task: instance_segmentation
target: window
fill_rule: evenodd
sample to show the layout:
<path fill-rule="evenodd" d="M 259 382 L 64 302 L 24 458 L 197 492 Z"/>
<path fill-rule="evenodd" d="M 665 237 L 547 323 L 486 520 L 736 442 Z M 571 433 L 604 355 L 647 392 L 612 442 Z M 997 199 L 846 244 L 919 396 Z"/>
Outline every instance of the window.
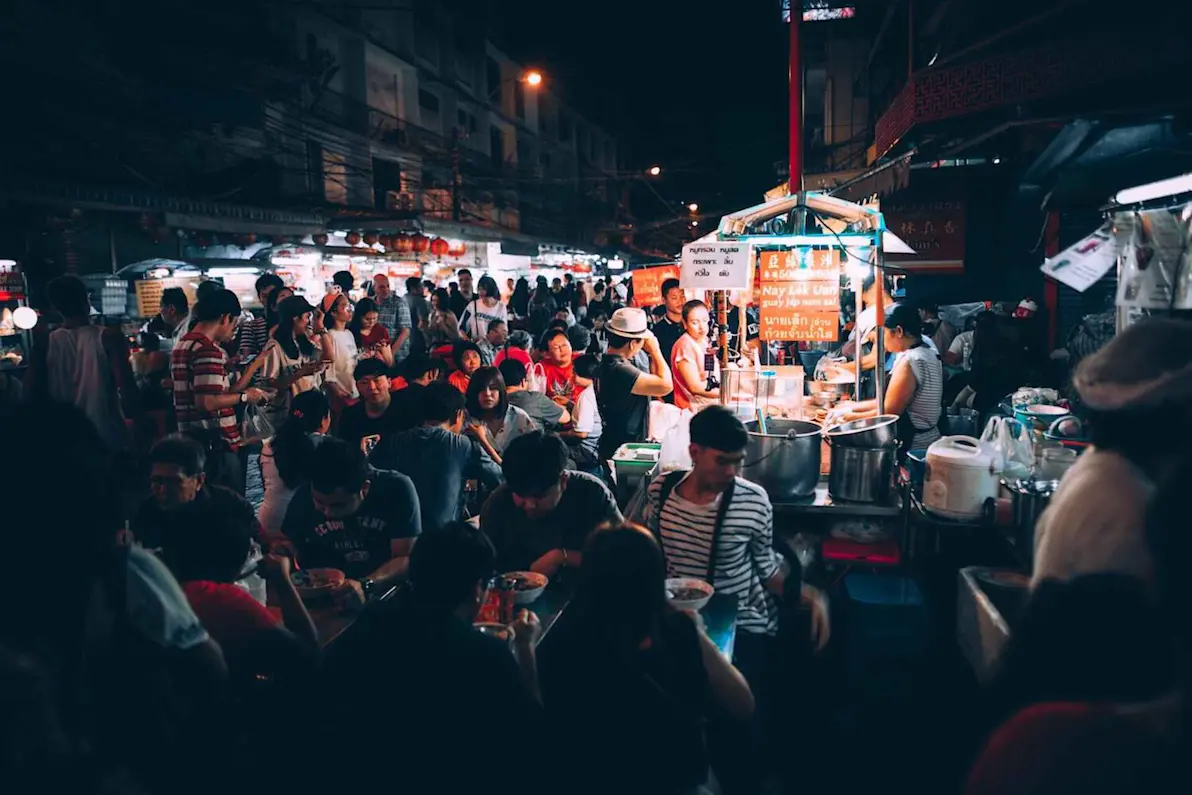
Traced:
<path fill-rule="evenodd" d="M 502 131 L 499 127 L 493 126 L 490 130 L 490 155 L 495 163 L 500 164 L 504 164 L 504 144 Z"/>
<path fill-rule="evenodd" d="M 457 109 L 457 124 L 461 131 L 468 133 L 474 133 L 478 130 L 478 125 L 476 116 L 462 109 Z"/>
<path fill-rule="evenodd" d="M 382 209 L 388 208 L 388 193 L 393 192 L 400 192 L 402 188 L 402 177 L 399 163 L 383 159 L 373 158 L 372 163 L 374 197 L 375 207 Z"/>
<path fill-rule="evenodd" d="M 526 114 L 526 107 L 525 86 L 520 81 L 515 84 L 515 110 L 516 116 L 520 119 L 524 119 Z"/>
<path fill-rule="evenodd" d="M 498 92 L 500 88 L 502 80 L 501 68 L 497 61 L 491 57 L 486 57 L 486 70 L 487 92 L 494 100 L 499 100 Z"/>
<path fill-rule="evenodd" d="M 439 113 L 440 107 L 440 101 L 437 95 L 424 89 L 420 89 L 418 95 L 419 108 L 424 111 L 435 114 Z"/>

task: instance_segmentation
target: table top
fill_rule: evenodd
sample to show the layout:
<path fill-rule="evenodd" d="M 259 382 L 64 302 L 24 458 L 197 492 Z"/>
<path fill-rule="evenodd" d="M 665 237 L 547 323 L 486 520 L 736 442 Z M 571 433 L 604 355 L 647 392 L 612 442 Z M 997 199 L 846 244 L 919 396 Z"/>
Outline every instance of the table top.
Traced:
<path fill-rule="evenodd" d="M 801 500 L 774 502 L 773 507 L 776 511 L 797 512 L 812 514 L 837 514 L 867 516 L 899 516 L 903 510 L 903 504 L 897 489 L 892 489 L 891 494 L 886 502 L 876 503 L 837 501 L 829 495 L 827 481 L 821 480 L 816 486 L 813 495 Z"/>

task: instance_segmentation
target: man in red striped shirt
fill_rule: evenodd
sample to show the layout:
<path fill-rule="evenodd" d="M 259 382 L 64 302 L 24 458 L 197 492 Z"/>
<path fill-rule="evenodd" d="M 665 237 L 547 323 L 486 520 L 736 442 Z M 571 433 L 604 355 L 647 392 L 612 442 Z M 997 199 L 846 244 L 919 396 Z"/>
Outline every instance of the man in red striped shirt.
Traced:
<path fill-rule="evenodd" d="M 234 338 L 241 307 L 234 293 L 225 289 L 211 293 L 199 300 L 194 309 L 195 327 L 182 337 L 172 351 L 171 368 L 175 411 L 179 431 L 198 439 L 207 450 L 207 480 L 229 487 L 240 494 L 244 494 L 244 473 L 237 454 L 241 440 L 236 408 L 239 404 L 264 402 L 266 395 L 261 389 L 247 386 L 254 373 L 263 365 L 265 357 L 258 356 L 245 370 L 235 384 L 229 384 L 226 353 L 220 345 Z"/>

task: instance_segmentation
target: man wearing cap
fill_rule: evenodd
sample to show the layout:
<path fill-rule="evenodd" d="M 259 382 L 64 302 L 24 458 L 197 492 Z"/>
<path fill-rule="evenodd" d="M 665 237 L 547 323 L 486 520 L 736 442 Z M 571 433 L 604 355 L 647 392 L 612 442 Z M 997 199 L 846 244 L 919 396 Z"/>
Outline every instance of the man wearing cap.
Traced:
<path fill-rule="evenodd" d="M 597 400 L 603 423 L 599 452 L 601 460 L 609 460 L 622 444 L 643 440 L 647 429 L 648 405 L 650 397 L 660 398 L 671 393 L 673 386 L 671 372 L 662 354 L 656 337 L 649 331 L 645 312 L 639 308 L 622 308 L 615 311 L 607 324 L 608 348 L 597 373 Z M 643 349 L 649 358 L 650 373 L 641 372 L 630 360 Z"/>
<path fill-rule="evenodd" d="M 1135 576 L 1148 583 L 1153 581 L 1154 568 L 1146 537 L 1146 511 L 1156 488 L 1187 455 L 1187 440 L 1192 437 L 1192 324 L 1185 321 L 1155 318 L 1141 321 L 1119 334 L 1105 346 L 1079 363 L 1072 380 L 1090 424 L 1092 445 L 1065 474 L 1048 507 L 1036 523 L 1032 586 L 1045 579 L 1068 580 L 1082 575 L 1108 572 Z"/>

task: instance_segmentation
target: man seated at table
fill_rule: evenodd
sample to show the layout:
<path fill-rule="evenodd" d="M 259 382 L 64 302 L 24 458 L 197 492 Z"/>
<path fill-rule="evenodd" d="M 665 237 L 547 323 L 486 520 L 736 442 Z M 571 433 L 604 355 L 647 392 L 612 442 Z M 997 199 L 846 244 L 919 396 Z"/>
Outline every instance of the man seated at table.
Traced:
<path fill-rule="evenodd" d="M 209 500 L 192 502 L 181 514 L 165 558 L 197 616 L 223 650 L 231 674 L 239 684 L 249 683 L 257 675 L 301 676 L 313 672 L 317 657 L 317 631 L 290 578 L 290 558 L 268 554 L 262 562 L 281 613 L 281 624 L 241 584 L 258 525 L 252 508 L 246 501 L 239 504 Z"/>
<path fill-rule="evenodd" d="M 400 473 L 371 470 L 360 447 L 338 439 L 326 439 L 317 447 L 312 457 L 310 479 L 294 496 L 281 529 L 297 550 L 297 562 L 304 568 L 333 568 L 342 570 L 348 579 L 334 594 L 341 603 L 362 604 L 370 592 L 383 592 L 390 585 L 404 579 L 411 550 L 422 529 L 418 496 L 410 479 Z"/>
<path fill-rule="evenodd" d="M 425 387 L 420 394 L 421 404 L 417 409 L 423 421 L 422 426 L 385 438 L 371 456 L 371 462 L 375 467 L 399 472 L 409 477 L 418 492 L 423 528 L 430 531 L 460 519 L 466 480 L 476 480 L 483 493 L 489 493 L 502 482 L 501 469 L 475 440 L 462 434 L 465 421 L 465 396 L 447 382 L 436 382 Z"/>
<path fill-rule="evenodd" d="M 587 473 L 567 470 L 569 458 L 566 444 L 557 435 L 536 431 L 513 440 L 506 450 L 502 465 L 505 482 L 489 497 L 481 513 L 481 527 L 497 548 L 500 571 L 531 570 L 552 577 L 565 569 L 578 567 L 582 562 L 582 549 L 589 533 L 605 522 L 623 520 L 611 491 L 600 479 Z"/>
<path fill-rule="evenodd" d="M 396 434 L 416 426 L 419 421 L 419 412 L 413 409 L 416 401 L 419 408 L 422 403 L 415 398 L 418 387 L 413 386 L 392 394 L 388 367 L 379 358 L 363 359 L 355 366 L 354 377 L 361 401 L 343 410 L 336 435 L 349 442 L 360 446 L 365 438 L 374 440 L 374 444 L 389 435 Z"/>
<path fill-rule="evenodd" d="M 505 382 L 508 402 L 512 405 L 520 408 L 543 429 L 551 430 L 571 422 L 571 416 L 569 411 L 552 400 L 543 393 L 529 389 L 527 382 L 527 368 L 521 361 L 511 358 L 504 359 L 498 368 Z"/>
<path fill-rule="evenodd" d="M 522 609 L 513 623 L 512 655 L 510 644 L 482 634 L 473 627 L 495 568 L 495 552 L 485 535 L 468 524 L 457 521 L 421 539 L 411 554 L 407 590 L 365 612 L 351 631 L 338 640 L 325 668 L 327 685 L 342 694 L 346 684 L 356 693 L 369 694 L 367 710 L 352 698 L 331 702 L 332 709 L 343 709 L 342 720 L 327 723 L 352 729 L 329 733 L 344 749 L 328 757 L 352 760 L 352 787 L 361 791 L 398 791 L 415 795 L 435 793 L 510 793 L 523 791 L 526 783 L 519 777 L 496 773 L 491 765 L 478 761 L 486 755 L 485 733 L 510 740 L 533 757 L 536 776 L 553 756 L 544 750 L 534 648 L 541 630 L 536 616 Z M 470 744 L 462 757 L 444 757 L 445 749 L 461 748 L 461 732 L 477 732 L 478 745 Z"/>

